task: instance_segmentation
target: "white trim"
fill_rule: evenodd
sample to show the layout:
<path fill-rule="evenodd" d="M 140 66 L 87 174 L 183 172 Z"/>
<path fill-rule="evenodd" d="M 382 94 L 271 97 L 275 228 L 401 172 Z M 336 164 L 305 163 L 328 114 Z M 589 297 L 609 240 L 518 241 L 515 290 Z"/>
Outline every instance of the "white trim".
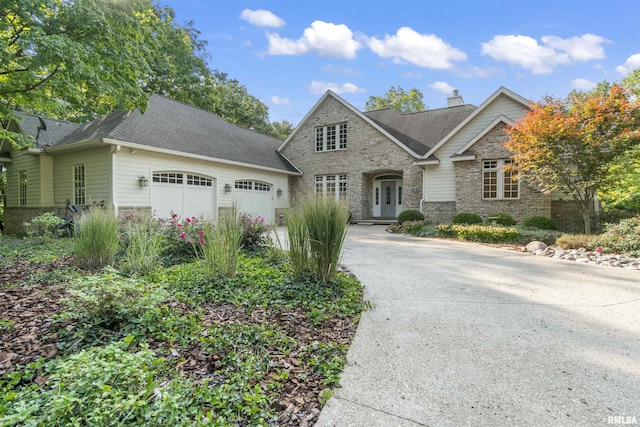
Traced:
<path fill-rule="evenodd" d="M 261 166 L 251 164 L 242 162 L 234 161 L 189 153 L 168 149 L 159 148 L 150 146 L 120 141 L 108 138 L 104 138 L 103 140 L 105 144 L 112 145 L 119 145 L 135 149 L 173 155 L 178 155 L 183 157 L 226 164 L 263 170 L 291 175 L 302 175 L 295 172 L 285 171 L 285 170 Z"/>
<path fill-rule="evenodd" d="M 318 109 L 329 96 L 332 97 L 356 115 L 370 125 L 412 156 L 419 159 L 421 156 L 409 148 L 377 124 L 367 116 L 340 97 L 332 91 L 328 90 L 300 122 L 294 130 L 279 148 L 277 151 L 281 152 L 284 148 L 296 134 L 298 130 L 302 127 L 302 124 Z M 314 136 L 314 151 L 315 149 L 315 134 Z"/>
<path fill-rule="evenodd" d="M 503 86 L 498 89 L 474 111 L 457 126 L 447 135 L 440 140 L 436 145 L 425 154 L 422 158 L 427 159 L 464 127 L 484 110 L 497 98 L 501 95 L 509 97 L 515 101 L 521 103 L 524 107 L 529 108 L 530 101 Z"/>
<path fill-rule="evenodd" d="M 450 158 L 452 162 L 466 161 L 475 160 L 476 158 L 475 154 L 470 154 L 468 155 L 461 155 L 453 156 Z"/>
<path fill-rule="evenodd" d="M 98 146 L 103 143 L 109 145 L 119 145 L 123 147 L 127 147 L 133 149 L 172 155 L 177 155 L 182 157 L 238 166 L 274 172 L 290 175 L 301 176 L 302 174 L 296 166 L 298 172 L 294 172 L 247 163 L 217 158 L 204 155 L 194 154 L 176 150 L 160 148 L 147 145 L 139 144 L 108 138 L 102 138 L 102 140 L 87 140 L 72 144 L 49 148 L 46 152 L 62 152 L 70 150 L 83 145 L 91 146 L 93 145 Z M 292 165 L 294 164 L 287 160 Z"/>
<path fill-rule="evenodd" d="M 111 192 L 112 204 L 116 218 L 118 215 L 118 206 L 116 194 L 116 185 L 117 169 L 116 158 L 117 153 L 119 153 L 121 149 L 121 145 L 117 145 L 111 150 L 112 158 L 111 187 Z"/>
<path fill-rule="evenodd" d="M 457 151 L 452 157 L 452 161 L 459 160 L 461 159 L 454 159 L 454 156 L 458 156 L 462 155 L 469 149 L 477 142 L 489 132 L 499 123 L 504 123 L 511 126 L 515 126 L 515 121 L 501 114 L 490 124 L 482 130 L 472 139 L 464 146 Z"/>
<path fill-rule="evenodd" d="M 414 164 L 419 166 L 438 165 L 440 164 L 440 160 L 438 159 L 431 159 L 429 160 L 423 160 L 415 162 Z"/>

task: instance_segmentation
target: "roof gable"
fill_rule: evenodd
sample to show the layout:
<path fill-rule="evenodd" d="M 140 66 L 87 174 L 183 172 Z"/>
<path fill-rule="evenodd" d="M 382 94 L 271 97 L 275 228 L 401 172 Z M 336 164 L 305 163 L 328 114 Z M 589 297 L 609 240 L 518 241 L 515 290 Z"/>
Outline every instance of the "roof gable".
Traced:
<path fill-rule="evenodd" d="M 503 86 L 502 86 L 497 90 L 474 111 L 445 136 L 433 147 L 425 154 L 423 155 L 422 159 L 427 159 L 433 155 L 437 150 L 445 144 L 455 135 L 476 117 L 480 115 L 484 111 L 500 96 L 505 96 L 522 105 L 524 109 L 528 109 L 531 102 L 521 96 Z"/>
<path fill-rule="evenodd" d="M 83 125 L 62 120 L 54 119 L 16 111 L 14 113 L 21 119 L 18 123 L 19 127 L 24 134 L 36 138 L 36 147 L 43 148 L 54 145 L 71 133 Z M 40 119 L 44 124 L 46 129 L 42 129 Z"/>
<path fill-rule="evenodd" d="M 503 123 L 510 126 L 515 126 L 515 121 L 509 118 L 504 115 L 500 115 L 492 122 L 488 125 L 481 131 L 471 140 L 464 146 L 454 153 L 454 156 L 464 155 L 467 150 L 468 150 L 493 129 L 500 123 Z"/>
<path fill-rule="evenodd" d="M 209 158 L 295 173 L 300 173 L 295 167 L 276 151 L 282 142 L 275 138 L 252 131 L 230 123 L 211 112 L 154 94 L 150 97 L 147 111 L 142 114 L 139 110 L 125 111 L 117 111 L 86 124 L 56 144 L 54 148 L 60 148 L 89 141 L 101 140 L 107 142 L 120 141 L 159 150 L 183 153 Z"/>
<path fill-rule="evenodd" d="M 418 158 L 422 155 L 415 151 L 408 145 L 404 143 L 396 136 L 392 132 L 393 130 L 372 119 L 347 102 L 336 94 L 330 90 L 328 90 L 305 116 L 286 140 L 278 149 L 280 153 L 294 138 L 303 123 L 313 116 L 316 111 L 324 104 L 329 97 L 333 98 L 358 117 L 377 130 L 394 143 L 414 157 Z"/>

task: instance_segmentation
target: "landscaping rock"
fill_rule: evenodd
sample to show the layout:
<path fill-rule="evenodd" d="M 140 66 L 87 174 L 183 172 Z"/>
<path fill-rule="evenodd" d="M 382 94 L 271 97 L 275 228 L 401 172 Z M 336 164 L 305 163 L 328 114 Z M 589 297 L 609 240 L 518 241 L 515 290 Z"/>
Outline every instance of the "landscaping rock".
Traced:
<path fill-rule="evenodd" d="M 529 252 L 534 253 L 539 250 L 543 250 L 547 248 L 547 246 L 544 242 L 538 241 L 533 241 L 526 245 L 526 250 Z"/>

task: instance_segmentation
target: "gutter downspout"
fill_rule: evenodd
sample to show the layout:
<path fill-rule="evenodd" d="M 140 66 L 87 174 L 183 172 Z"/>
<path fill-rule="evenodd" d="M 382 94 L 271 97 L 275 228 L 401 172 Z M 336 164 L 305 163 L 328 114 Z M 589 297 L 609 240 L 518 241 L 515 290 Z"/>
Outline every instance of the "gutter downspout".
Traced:
<path fill-rule="evenodd" d="M 111 158 L 112 163 L 111 178 L 111 198 L 115 216 L 118 217 L 118 206 L 116 196 L 116 170 L 117 172 L 116 163 L 116 157 L 117 153 L 119 153 L 121 149 L 121 145 L 116 145 L 111 149 L 112 160 Z"/>

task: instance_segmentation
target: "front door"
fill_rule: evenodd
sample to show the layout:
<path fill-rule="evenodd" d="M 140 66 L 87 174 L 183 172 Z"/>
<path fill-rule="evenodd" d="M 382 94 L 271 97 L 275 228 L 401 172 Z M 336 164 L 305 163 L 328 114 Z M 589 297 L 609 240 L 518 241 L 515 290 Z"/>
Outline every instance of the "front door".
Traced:
<path fill-rule="evenodd" d="M 392 218 L 396 217 L 396 181 L 381 181 L 381 191 L 382 195 L 381 206 L 381 217 L 386 218 Z"/>

